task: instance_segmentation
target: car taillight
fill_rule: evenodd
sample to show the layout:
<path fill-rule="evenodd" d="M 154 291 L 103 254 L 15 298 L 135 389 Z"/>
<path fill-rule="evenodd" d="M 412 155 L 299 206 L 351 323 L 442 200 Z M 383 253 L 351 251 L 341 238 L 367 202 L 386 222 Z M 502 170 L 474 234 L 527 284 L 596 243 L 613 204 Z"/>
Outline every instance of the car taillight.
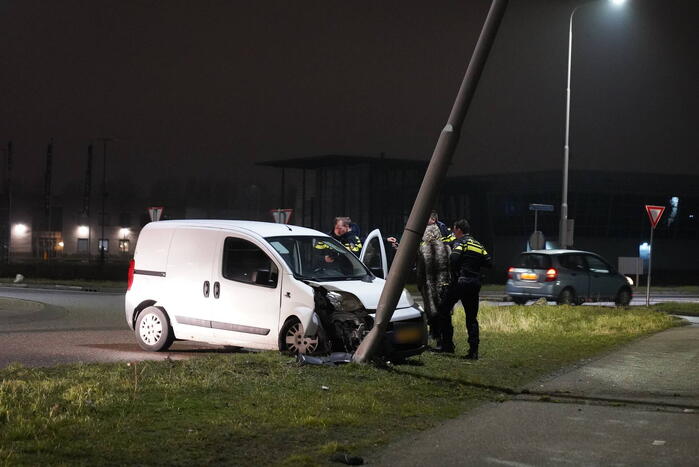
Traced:
<path fill-rule="evenodd" d="M 131 258 L 129 265 L 127 280 L 127 291 L 131 289 L 133 283 L 135 267 L 135 260 Z"/>
<path fill-rule="evenodd" d="M 510 267 L 508 270 L 508 279 L 513 279 L 514 277 L 514 272 L 515 268 L 514 267 Z"/>
<path fill-rule="evenodd" d="M 546 281 L 553 281 L 557 279 L 557 270 L 554 268 L 549 268 L 546 272 Z"/>

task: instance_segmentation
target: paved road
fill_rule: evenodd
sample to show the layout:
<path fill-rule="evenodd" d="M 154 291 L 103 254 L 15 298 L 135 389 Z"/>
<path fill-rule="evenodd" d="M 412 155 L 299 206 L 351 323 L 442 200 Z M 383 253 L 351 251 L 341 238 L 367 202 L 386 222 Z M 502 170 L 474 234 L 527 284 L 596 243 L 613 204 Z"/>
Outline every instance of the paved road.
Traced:
<path fill-rule="evenodd" d="M 529 385 L 527 393 L 501 404 L 488 404 L 430 430 L 406 438 L 367 458 L 371 465 L 412 466 L 436 465 L 445 466 L 480 465 L 487 466 L 549 466 L 572 465 L 597 466 L 699 466 L 699 321 L 695 325 L 671 329 L 638 341 L 567 373 Z"/>
<path fill-rule="evenodd" d="M 167 358 L 178 359 L 214 352 L 222 352 L 221 347 L 211 346 L 196 343 L 176 342 L 168 352 L 154 353 L 142 351 L 135 342 L 133 334 L 126 324 L 123 309 L 124 293 L 103 293 L 34 289 L 0 288 L 0 369 L 14 362 L 29 366 L 49 366 L 62 363 L 155 360 Z"/>

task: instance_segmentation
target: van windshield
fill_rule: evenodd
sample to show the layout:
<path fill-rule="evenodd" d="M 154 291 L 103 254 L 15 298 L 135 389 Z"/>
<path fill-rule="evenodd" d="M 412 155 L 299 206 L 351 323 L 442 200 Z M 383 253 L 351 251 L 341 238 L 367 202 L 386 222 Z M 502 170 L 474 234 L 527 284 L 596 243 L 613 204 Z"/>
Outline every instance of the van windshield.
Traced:
<path fill-rule="evenodd" d="M 265 238 L 270 244 L 281 256 L 290 268 L 296 278 L 317 281 L 329 281 L 362 279 L 370 273 L 359 259 L 341 244 L 331 237 L 291 236 Z"/>

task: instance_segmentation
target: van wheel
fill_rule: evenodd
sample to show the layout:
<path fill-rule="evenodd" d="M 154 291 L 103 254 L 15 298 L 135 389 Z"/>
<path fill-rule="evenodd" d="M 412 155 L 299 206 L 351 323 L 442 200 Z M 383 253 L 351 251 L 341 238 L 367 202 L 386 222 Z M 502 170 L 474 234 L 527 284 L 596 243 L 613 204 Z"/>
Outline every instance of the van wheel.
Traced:
<path fill-rule="evenodd" d="M 300 354 L 312 354 L 317 351 L 322 347 L 321 342 L 321 333 L 311 336 L 304 336 L 304 328 L 300 321 L 296 318 L 292 318 L 286 322 L 280 334 L 280 351 L 293 355 Z"/>
<path fill-rule="evenodd" d="M 149 351 L 163 351 L 168 349 L 174 341 L 174 334 L 170 325 L 169 319 L 164 311 L 157 307 L 151 306 L 144 309 L 139 315 L 136 324 L 135 331 L 138 344 L 143 349 Z"/>
<path fill-rule="evenodd" d="M 528 299 L 523 297 L 513 297 L 512 300 L 516 305 L 524 305 L 527 303 Z"/>
<path fill-rule="evenodd" d="M 626 287 L 622 287 L 624 288 L 620 289 L 616 296 L 615 301 L 616 306 L 620 306 L 624 307 L 629 306 L 632 296 L 631 291 Z"/>
<path fill-rule="evenodd" d="M 573 305 L 577 304 L 577 302 L 574 291 L 570 288 L 567 288 L 562 291 L 557 299 L 557 304 L 562 305 Z"/>

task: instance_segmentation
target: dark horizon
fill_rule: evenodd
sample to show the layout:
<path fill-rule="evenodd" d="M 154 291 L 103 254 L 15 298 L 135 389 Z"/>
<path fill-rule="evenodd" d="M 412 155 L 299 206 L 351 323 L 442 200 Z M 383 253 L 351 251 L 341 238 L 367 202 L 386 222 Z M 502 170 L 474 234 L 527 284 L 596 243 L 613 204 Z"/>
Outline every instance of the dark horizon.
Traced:
<path fill-rule="evenodd" d="M 301 7 L 276 0 L 250 4 L 227 3 L 151 2 L 20 2 L 0 4 L 0 36 L 4 45 L 0 86 L 6 91 L 0 111 L 0 144 L 15 143 L 15 185 L 41 186 L 47 143 L 54 138 L 54 189 L 82 183 L 89 140 L 103 135 L 122 139 L 108 145 L 108 180 L 130 180 L 138 184 L 168 176 L 231 179 L 257 184 L 277 179 L 276 171 L 254 165 L 258 162 L 324 154 L 379 155 L 427 160 L 445 122 L 490 2 L 448 2 L 437 8 L 410 2 L 352 3 L 304 2 Z M 696 105 L 695 2 L 628 0 L 622 8 L 612 8 L 602 1 L 582 7 L 575 16 L 571 134 L 571 168 L 670 174 L 697 173 L 694 109 Z M 449 176 L 561 169 L 562 158 L 568 17 L 576 1 L 511 1 L 467 120 Z M 95 149 L 95 175 L 101 170 L 101 146 Z"/>

